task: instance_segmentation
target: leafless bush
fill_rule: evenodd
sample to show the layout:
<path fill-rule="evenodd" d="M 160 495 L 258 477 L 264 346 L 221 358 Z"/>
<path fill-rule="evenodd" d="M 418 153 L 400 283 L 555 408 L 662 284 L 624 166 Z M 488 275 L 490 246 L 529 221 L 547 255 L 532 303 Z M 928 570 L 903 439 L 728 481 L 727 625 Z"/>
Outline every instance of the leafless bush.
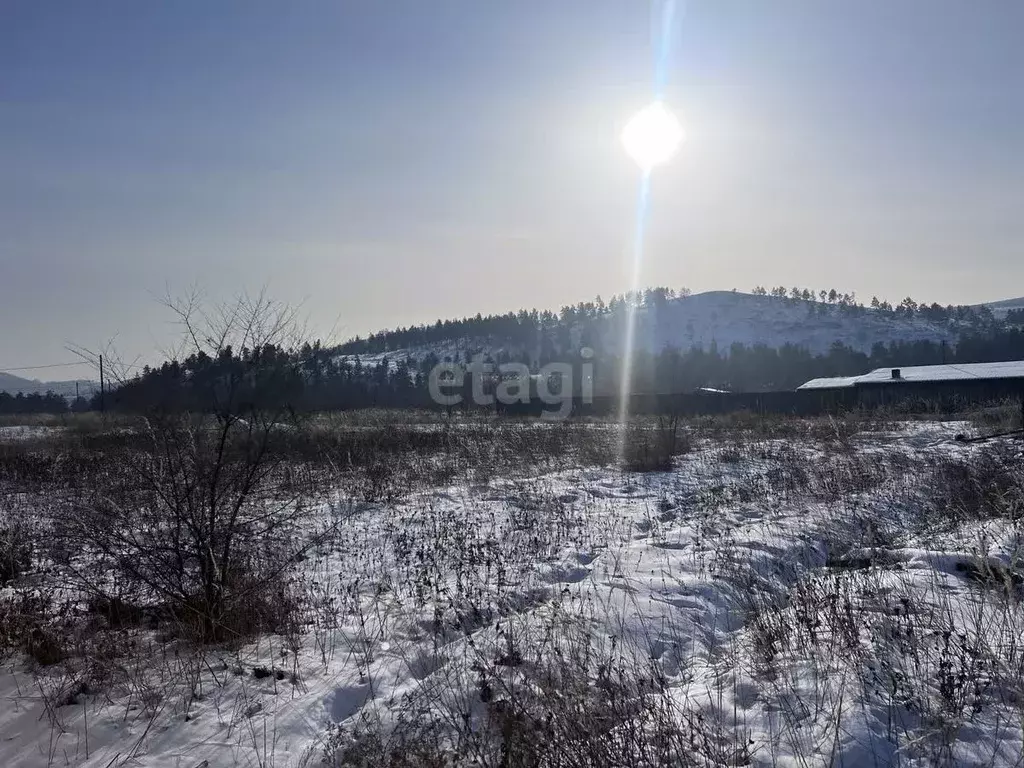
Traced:
<path fill-rule="evenodd" d="M 973 409 L 967 412 L 966 417 L 981 433 L 991 433 L 1006 432 L 1023 428 L 1024 407 L 1019 399 L 1008 399 L 998 404 Z"/>
<path fill-rule="evenodd" d="M 393 502 L 413 491 L 459 482 L 485 483 L 494 478 L 511 478 L 581 466 L 606 466 L 616 461 L 616 433 L 608 424 L 568 420 L 557 422 L 488 417 L 470 414 L 462 418 L 428 423 L 396 424 L 388 413 L 375 420 L 362 419 L 354 426 L 345 418 L 327 428 L 325 416 L 313 427 L 311 439 L 297 453 L 325 461 L 334 469 L 340 485 L 352 496 L 370 502 Z M 306 437 L 299 433 L 290 435 L 288 450 Z"/>
<path fill-rule="evenodd" d="M 15 579 L 30 568 L 32 563 L 33 545 L 28 528 L 24 521 L 9 520 L 0 522 L 0 586 L 5 584 Z"/>
<path fill-rule="evenodd" d="M 895 432 L 902 428 L 902 422 L 890 411 L 883 409 L 865 409 L 812 417 L 797 417 L 792 415 L 743 411 L 711 416 L 702 416 L 691 419 L 690 424 L 695 435 L 715 442 L 727 441 L 794 440 L 809 440 L 836 445 L 846 445 L 858 434 L 881 432 Z"/>
<path fill-rule="evenodd" d="M 998 444 L 965 456 L 945 456 L 936 458 L 930 477 L 923 487 L 927 489 L 927 505 L 924 524 L 954 526 L 966 520 L 980 520 L 998 518 L 1016 521 L 1024 515 L 1024 465 L 1015 446 Z"/>
<path fill-rule="evenodd" d="M 259 388 L 275 386 L 276 374 L 261 367 L 287 365 L 284 356 L 271 356 L 268 364 L 254 353 L 244 365 L 233 366 L 206 383 L 197 398 L 208 410 L 200 414 L 155 410 L 147 415 L 144 429 L 96 452 L 110 469 L 101 482 L 82 489 L 76 504 L 61 510 L 55 525 L 56 536 L 79 544 L 83 556 L 70 564 L 72 580 L 84 593 L 109 602 L 127 597 L 131 602 L 161 606 L 181 624 L 192 627 L 197 642 L 218 642 L 276 628 L 279 582 L 304 547 L 299 524 L 307 513 L 309 489 L 294 477 L 295 465 L 279 447 L 297 427 L 292 410 Z M 261 296 L 205 312 L 195 296 L 183 302 L 168 302 L 183 326 L 183 353 L 217 359 L 235 349 L 261 350 L 294 342 L 294 314 Z"/>
<path fill-rule="evenodd" d="M 680 418 L 676 415 L 659 416 L 653 427 L 640 420 L 635 420 L 626 427 L 623 444 L 623 466 L 627 471 L 637 472 L 668 471 L 672 469 L 672 463 L 675 456 L 689 453 L 692 449 L 688 433 L 680 428 Z"/>
<path fill-rule="evenodd" d="M 212 420 L 173 416 L 151 423 L 149 450 L 120 453 L 121 471 L 103 486 L 93 489 L 58 519 L 55 531 L 59 536 L 78 543 L 84 556 L 72 564 L 73 581 L 84 591 L 112 604 L 123 597 L 109 586 L 115 583 L 136 602 L 163 606 L 179 620 L 194 625 L 200 642 L 218 641 L 274 626 L 263 622 L 274 612 L 257 610 L 261 601 L 275 601 L 268 592 L 302 548 L 296 525 L 306 512 L 305 499 L 286 486 L 283 466 L 267 459 L 266 443 L 272 438 L 272 425 L 229 418 Z"/>
<path fill-rule="evenodd" d="M 660 666 L 645 653 L 593 635 L 586 624 L 562 618 L 547 626 L 542 639 L 518 637 L 509 625 L 498 631 L 492 643 L 475 644 L 455 675 L 467 672 L 474 680 L 468 690 L 463 689 L 461 678 L 445 678 L 445 672 L 412 696 L 402 714 L 386 725 L 371 718 L 337 731 L 327 746 L 328 762 L 335 766 L 486 766 L 576 768 L 597 768 L 610 765 L 673 766 L 698 764 L 697 748 L 709 746 L 708 734 L 685 714 L 670 694 Z"/>

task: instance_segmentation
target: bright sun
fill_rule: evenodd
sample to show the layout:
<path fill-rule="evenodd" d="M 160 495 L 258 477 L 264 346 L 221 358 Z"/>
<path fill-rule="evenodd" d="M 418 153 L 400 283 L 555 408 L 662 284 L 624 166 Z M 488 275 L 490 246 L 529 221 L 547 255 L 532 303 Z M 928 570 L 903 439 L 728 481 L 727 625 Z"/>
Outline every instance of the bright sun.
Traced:
<path fill-rule="evenodd" d="M 661 101 L 656 101 L 641 110 L 632 117 L 623 130 L 622 141 L 629 156 L 645 171 L 669 160 L 676 152 L 683 138 L 683 131 L 680 123 Z"/>

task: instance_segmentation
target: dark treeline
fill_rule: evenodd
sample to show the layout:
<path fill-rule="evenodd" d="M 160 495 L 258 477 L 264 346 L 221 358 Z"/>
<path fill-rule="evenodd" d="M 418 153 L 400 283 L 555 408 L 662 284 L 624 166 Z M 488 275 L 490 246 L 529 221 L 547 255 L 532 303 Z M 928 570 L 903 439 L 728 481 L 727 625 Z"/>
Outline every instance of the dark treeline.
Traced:
<path fill-rule="evenodd" d="M 420 360 L 382 358 L 365 365 L 358 355 L 344 358 L 315 344 L 289 351 L 270 346 L 254 351 L 225 349 L 216 359 L 200 354 L 147 369 L 107 394 L 108 408 L 136 412 L 155 408 L 215 411 L 228 388 L 234 407 L 259 409 L 278 408 L 304 412 L 372 407 L 418 407 L 431 405 L 427 384 L 429 372 L 440 361 L 435 354 Z M 790 344 L 777 349 L 762 346 L 679 350 L 667 348 L 655 354 L 645 351 L 637 354 L 633 368 L 634 392 L 643 393 L 691 392 L 704 387 L 740 392 L 791 390 L 813 377 L 858 375 L 874 368 L 1024 359 L 1024 328 L 1005 328 L 990 332 L 964 334 L 955 345 L 924 341 L 877 344 L 867 354 L 838 343 L 821 355 Z M 621 361 L 612 355 L 594 359 L 594 394 L 615 394 L 619 380 Z M 484 355 L 476 359 L 497 364 L 514 360 L 505 352 L 493 358 Z"/>
<path fill-rule="evenodd" d="M 877 368 L 1024 360 L 1024 328 L 1006 328 L 982 333 L 964 333 L 955 345 L 925 340 L 874 345 L 866 354 L 837 342 L 824 354 L 814 354 L 803 348 L 791 345 L 775 348 L 760 346 L 748 347 L 737 344 L 724 352 L 713 346 L 708 350 L 694 349 L 684 352 L 667 348 L 657 355 L 642 355 L 634 364 L 635 389 L 642 392 L 688 392 L 705 387 L 741 392 L 791 390 L 814 378 L 858 375 Z"/>
<path fill-rule="evenodd" d="M 414 405 L 413 390 L 426 391 L 426 377 L 405 360 L 392 365 L 385 360 L 378 365 L 365 366 L 357 360 L 348 361 L 324 350 L 318 342 L 290 351 L 273 345 L 237 351 L 228 346 L 215 358 L 202 353 L 193 354 L 180 361 L 168 361 L 155 368 L 145 367 L 140 374 L 123 382 L 106 395 L 107 406 L 113 409 L 136 412 L 154 409 L 216 412 L 227 403 L 233 412 L 286 410 L 317 411 L 375 406 Z"/>
<path fill-rule="evenodd" d="M 84 411 L 89 409 L 91 405 L 85 398 L 81 398 L 69 404 L 68 400 L 63 396 L 52 392 L 48 392 L 44 394 L 36 393 L 27 394 L 19 393 L 15 395 L 5 392 L 0 392 L 0 414 L 59 414 L 66 413 L 72 410 Z"/>
<path fill-rule="evenodd" d="M 337 351 L 351 355 L 379 354 L 400 349 L 440 344 L 449 341 L 467 339 L 489 339 L 526 347 L 537 345 L 542 338 L 567 334 L 570 328 L 588 324 L 616 309 L 621 300 L 616 298 L 606 306 L 599 296 L 596 301 L 563 307 L 559 314 L 548 310 L 522 310 L 499 315 L 477 316 L 458 320 L 438 320 L 434 325 L 422 325 L 383 331 L 363 339 L 358 337 L 341 345 Z"/>

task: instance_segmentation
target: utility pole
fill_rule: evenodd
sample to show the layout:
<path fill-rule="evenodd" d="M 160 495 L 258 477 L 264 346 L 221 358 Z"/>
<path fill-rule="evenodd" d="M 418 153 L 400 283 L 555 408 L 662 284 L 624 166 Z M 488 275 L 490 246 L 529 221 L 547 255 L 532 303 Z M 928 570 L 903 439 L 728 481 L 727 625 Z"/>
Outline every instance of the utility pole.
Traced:
<path fill-rule="evenodd" d="M 103 357 L 101 353 L 99 357 L 100 392 L 100 407 L 101 413 L 105 413 L 105 391 L 104 376 Z"/>

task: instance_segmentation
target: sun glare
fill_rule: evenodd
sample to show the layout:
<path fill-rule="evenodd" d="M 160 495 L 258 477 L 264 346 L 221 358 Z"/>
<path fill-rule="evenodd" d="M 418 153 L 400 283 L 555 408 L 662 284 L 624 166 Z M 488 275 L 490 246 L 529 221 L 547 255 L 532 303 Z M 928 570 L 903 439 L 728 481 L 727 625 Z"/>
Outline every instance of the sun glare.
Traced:
<path fill-rule="evenodd" d="M 631 118 L 623 130 L 622 139 L 627 153 L 645 172 L 657 165 L 667 162 L 676 152 L 683 138 L 683 130 L 678 120 L 661 101 L 657 101 L 644 108 Z"/>

